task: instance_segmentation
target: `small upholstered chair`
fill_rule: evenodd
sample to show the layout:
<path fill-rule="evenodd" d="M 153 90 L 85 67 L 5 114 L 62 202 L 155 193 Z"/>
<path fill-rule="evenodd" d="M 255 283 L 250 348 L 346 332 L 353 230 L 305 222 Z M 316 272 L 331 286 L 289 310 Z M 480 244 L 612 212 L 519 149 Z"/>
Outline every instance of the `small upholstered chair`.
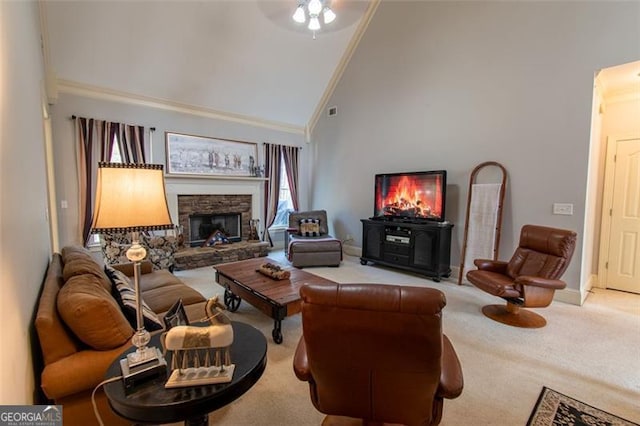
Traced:
<path fill-rule="evenodd" d="M 325 210 L 314 210 L 316 211 L 296 212 L 289 213 L 289 227 L 285 235 L 285 248 L 287 257 L 293 266 L 300 268 L 310 266 L 339 266 L 342 260 L 342 248 L 341 241 L 328 234 L 328 227 L 327 214 Z"/>
<path fill-rule="evenodd" d="M 147 258 L 153 266 L 153 270 L 166 269 L 173 273 L 175 265 L 174 254 L 178 247 L 178 242 L 177 237 L 164 235 L 148 235 L 144 233 L 139 233 L 140 243 L 147 249 Z M 130 262 L 126 257 L 126 252 L 132 243 L 131 237 L 131 233 L 116 232 L 100 233 L 100 239 L 101 247 L 105 263 L 110 265 Z"/>
<path fill-rule="evenodd" d="M 450 341 L 442 332 L 442 310 L 446 303 L 444 294 L 436 289 L 377 284 L 327 284 L 321 285 L 306 285 L 301 288 L 303 334 L 298 344 L 293 363 L 294 372 L 299 379 L 309 383 L 311 400 L 316 409 L 327 415 L 322 425 L 371 424 L 437 425 L 441 420 L 444 398 L 453 399 L 462 394 L 463 378 L 460 362 Z"/>
<path fill-rule="evenodd" d="M 525 307 L 535 308 L 547 307 L 553 299 L 555 290 L 564 288 L 567 284 L 560 279 L 570 263 L 576 243 L 576 233 L 572 231 L 533 225 L 524 225 L 521 231 L 519 246 L 509 262 L 480 259 L 473 260 L 478 270 L 469 271 L 466 275 L 469 282 L 484 291 L 507 300 L 507 305 L 487 305 L 482 308 L 482 312 L 489 318 L 508 325 L 526 328 L 538 328 L 546 326 L 546 320 L 536 313 L 520 308 Z"/>

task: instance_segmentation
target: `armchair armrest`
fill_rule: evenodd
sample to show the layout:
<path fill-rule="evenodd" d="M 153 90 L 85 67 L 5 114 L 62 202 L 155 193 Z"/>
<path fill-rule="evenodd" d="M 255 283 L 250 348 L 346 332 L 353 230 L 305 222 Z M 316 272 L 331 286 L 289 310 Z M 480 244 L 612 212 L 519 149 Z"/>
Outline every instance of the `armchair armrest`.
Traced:
<path fill-rule="evenodd" d="M 462 393 L 463 387 L 463 378 L 462 369 L 456 353 L 449 339 L 443 334 L 443 341 L 442 364 L 440 382 L 437 390 L 436 395 L 442 398 L 452 399 L 457 397 Z"/>
<path fill-rule="evenodd" d="M 92 390 L 102 381 L 110 365 L 126 350 L 131 347 L 131 342 L 129 341 L 123 345 L 112 350 L 102 351 L 88 349 L 80 351 L 47 365 L 42 372 L 41 385 L 44 392 L 48 398 L 56 400 L 83 391 Z"/>
<path fill-rule="evenodd" d="M 492 272 L 501 273 L 506 273 L 508 262 L 504 261 L 500 261 L 488 259 L 475 259 L 474 262 L 475 266 L 480 270 L 488 271 Z"/>
<path fill-rule="evenodd" d="M 529 276 L 520 276 L 515 279 L 514 284 L 517 284 L 525 286 L 532 286 L 544 288 L 557 290 L 562 289 L 566 287 L 566 283 L 564 281 L 555 279 L 547 279 L 539 277 Z"/>
<path fill-rule="evenodd" d="M 306 345 L 304 340 L 304 336 L 301 336 L 294 355 L 294 360 L 293 365 L 295 374 L 299 380 L 308 382 L 312 380 L 312 376 L 309 367 L 306 349 Z"/>

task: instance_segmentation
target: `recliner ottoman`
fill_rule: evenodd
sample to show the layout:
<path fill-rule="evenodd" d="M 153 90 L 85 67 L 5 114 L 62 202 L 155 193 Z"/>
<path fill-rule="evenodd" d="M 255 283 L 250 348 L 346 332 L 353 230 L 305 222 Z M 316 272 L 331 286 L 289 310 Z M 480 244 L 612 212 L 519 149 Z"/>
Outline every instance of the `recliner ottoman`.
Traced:
<path fill-rule="evenodd" d="M 288 259 L 294 267 L 300 268 L 310 266 L 339 266 L 342 259 L 342 250 L 341 241 L 330 236 L 322 237 L 298 239 L 296 236 L 292 236 L 289 243 L 288 250 Z"/>

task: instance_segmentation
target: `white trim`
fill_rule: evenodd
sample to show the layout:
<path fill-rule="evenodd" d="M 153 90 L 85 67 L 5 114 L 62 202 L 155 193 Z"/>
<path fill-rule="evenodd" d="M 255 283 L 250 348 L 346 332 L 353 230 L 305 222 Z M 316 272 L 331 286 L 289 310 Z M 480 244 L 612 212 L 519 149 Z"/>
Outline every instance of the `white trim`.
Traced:
<path fill-rule="evenodd" d="M 85 84 L 62 79 L 57 79 L 57 90 L 60 92 L 97 99 L 124 103 L 166 110 L 174 112 L 182 113 L 244 124 L 257 127 L 267 128 L 279 131 L 303 135 L 305 134 L 305 127 L 284 123 L 260 119 L 243 115 L 220 111 L 200 106 L 196 106 L 159 98 L 129 93 Z"/>
<path fill-rule="evenodd" d="M 368 8 L 362 18 L 353 36 L 331 78 L 307 126 L 308 130 L 307 138 L 307 142 L 310 142 L 310 137 L 329 100 L 333 93 L 361 39 L 367 28 L 381 0 L 371 0 Z"/>
<path fill-rule="evenodd" d="M 579 306 L 582 306 L 588 294 L 588 291 L 582 291 L 574 289 L 569 289 L 565 288 L 565 289 L 555 291 L 553 300 L 556 301 L 567 303 Z"/>
<path fill-rule="evenodd" d="M 343 252 L 344 254 L 352 256 L 361 257 L 362 253 L 362 248 L 358 246 L 343 244 L 342 246 Z"/>
<path fill-rule="evenodd" d="M 640 100 L 640 92 L 636 91 L 626 91 L 624 92 L 619 92 L 611 93 L 607 94 L 604 98 L 605 99 L 604 103 L 607 105 L 624 102 L 636 101 Z"/>

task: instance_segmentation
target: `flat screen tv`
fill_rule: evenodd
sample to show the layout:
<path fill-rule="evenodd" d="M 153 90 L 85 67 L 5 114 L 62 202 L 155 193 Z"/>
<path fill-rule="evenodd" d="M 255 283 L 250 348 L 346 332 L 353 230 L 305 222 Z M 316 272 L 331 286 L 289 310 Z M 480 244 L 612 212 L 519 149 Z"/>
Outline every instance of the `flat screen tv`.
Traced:
<path fill-rule="evenodd" d="M 446 175 L 446 170 L 380 174 L 375 174 L 375 195 L 374 218 L 381 219 L 399 219 L 420 221 L 424 220 L 441 222 L 445 221 Z"/>

